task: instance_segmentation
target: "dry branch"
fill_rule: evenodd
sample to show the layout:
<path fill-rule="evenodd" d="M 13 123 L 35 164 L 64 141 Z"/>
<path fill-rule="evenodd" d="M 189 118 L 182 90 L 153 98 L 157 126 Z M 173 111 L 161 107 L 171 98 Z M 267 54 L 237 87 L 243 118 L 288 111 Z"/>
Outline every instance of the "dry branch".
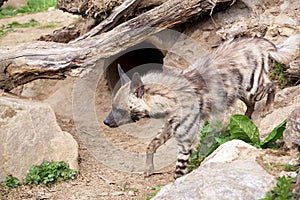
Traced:
<path fill-rule="evenodd" d="M 118 7 L 116 9 L 107 19 L 103 21 L 86 34 L 82 36 L 76 40 L 75 41 L 81 40 L 85 38 L 89 38 L 101 33 L 102 33 L 110 29 L 117 24 L 117 23 L 120 18 L 121 17 L 127 14 L 132 11 L 135 7 L 141 0 L 127 0 L 124 2 Z"/>
<path fill-rule="evenodd" d="M 130 47 L 143 41 L 152 35 L 164 29 L 169 28 L 179 23 L 183 23 L 189 18 L 199 14 L 207 12 L 214 8 L 216 3 L 209 0 L 170 0 L 153 9 L 119 25 L 110 31 L 88 38 L 67 44 L 48 42 L 37 42 L 9 48 L 0 48 L 0 89 L 11 90 L 17 86 L 39 78 L 62 78 L 69 74 L 70 69 L 79 68 L 86 68 L 95 64 L 98 59 L 107 58 L 116 54 Z M 228 2 L 232 2 L 229 0 L 221 0 Z"/>

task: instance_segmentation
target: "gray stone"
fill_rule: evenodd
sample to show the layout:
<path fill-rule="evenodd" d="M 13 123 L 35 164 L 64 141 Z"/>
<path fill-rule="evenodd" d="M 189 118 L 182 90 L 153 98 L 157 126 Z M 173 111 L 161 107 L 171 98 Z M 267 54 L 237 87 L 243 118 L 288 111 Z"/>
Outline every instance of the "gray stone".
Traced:
<path fill-rule="evenodd" d="M 6 176 L 10 174 L 20 179 L 20 180 L 24 179 L 29 169 L 33 165 L 40 165 L 44 160 L 51 161 L 64 161 L 69 164 L 71 169 L 78 169 L 78 165 L 77 161 L 78 155 L 78 145 L 72 136 L 68 133 L 61 130 L 56 121 L 56 118 L 54 112 L 48 104 L 29 101 L 28 100 L 7 98 L 2 97 L 0 100 L 0 175 L 0 181 L 4 180 Z"/>
<path fill-rule="evenodd" d="M 265 197 L 265 194 L 273 188 L 276 184 L 275 177 L 269 174 L 256 162 L 256 158 L 262 154 L 263 152 L 244 142 L 239 140 L 233 140 L 222 145 L 205 160 L 200 167 L 189 174 L 178 179 L 175 182 L 164 187 L 161 190 L 153 199 L 159 200 L 164 199 L 177 199 L 198 200 L 203 199 L 208 200 L 223 199 L 221 200 L 231 199 L 240 199 L 255 200 Z"/>
<path fill-rule="evenodd" d="M 277 92 L 276 95 L 275 99 L 274 108 L 272 112 L 267 115 L 263 118 L 260 117 L 260 113 L 262 112 L 263 105 L 264 107 L 265 100 L 261 101 L 262 102 L 257 103 L 255 110 L 253 114 L 253 120 L 255 124 L 259 127 L 260 133 L 262 139 L 266 137 L 275 127 L 286 119 L 292 111 L 299 107 L 300 103 L 300 85 L 292 87 L 289 87 Z"/>
<path fill-rule="evenodd" d="M 30 82 L 24 85 L 21 92 L 22 96 L 30 98 L 47 103 L 51 106 L 55 113 L 57 115 L 64 119 L 73 119 L 72 106 L 72 97 L 74 81 L 74 78 L 70 77 L 65 78 L 67 79 L 62 80 L 40 79 Z M 18 92 L 17 90 L 13 92 Z"/>
<path fill-rule="evenodd" d="M 293 144 L 295 144 L 300 145 L 300 107 L 299 107 L 293 111 L 288 117 L 287 120 L 286 129 L 283 135 L 283 137 L 284 141 L 288 148 L 291 148 Z"/>

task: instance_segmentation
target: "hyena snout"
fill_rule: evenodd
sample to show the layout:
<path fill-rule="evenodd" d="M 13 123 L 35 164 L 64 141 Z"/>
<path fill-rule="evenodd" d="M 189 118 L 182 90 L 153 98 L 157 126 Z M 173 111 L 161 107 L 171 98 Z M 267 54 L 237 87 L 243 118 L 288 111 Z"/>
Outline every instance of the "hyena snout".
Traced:
<path fill-rule="evenodd" d="M 103 122 L 104 124 L 112 128 L 117 127 L 118 127 L 118 126 L 113 116 L 113 114 L 111 111 L 109 114 Z"/>

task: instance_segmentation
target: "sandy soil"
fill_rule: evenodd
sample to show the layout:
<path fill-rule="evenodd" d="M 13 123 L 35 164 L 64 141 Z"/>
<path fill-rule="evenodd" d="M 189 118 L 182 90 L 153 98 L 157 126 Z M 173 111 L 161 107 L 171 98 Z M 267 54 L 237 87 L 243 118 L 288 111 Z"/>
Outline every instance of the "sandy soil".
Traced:
<path fill-rule="evenodd" d="M 82 200 L 87 199 L 145 199 L 155 192 L 154 186 L 163 186 L 173 181 L 173 174 L 174 164 L 162 170 L 165 173 L 159 173 L 145 179 L 144 174 L 134 173 L 129 173 L 118 171 L 104 165 L 90 153 L 77 134 L 76 129 L 72 120 L 61 119 L 58 115 L 58 122 L 62 129 L 72 134 L 79 144 L 79 165 L 80 171 L 76 179 L 66 183 L 58 183 L 49 188 L 44 186 L 23 186 L 16 190 L 5 191 L 0 187 L 0 199 L 11 199 L 15 200 L 20 199 L 78 199 Z M 0 46 L 9 46 L 36 40 L 42 35 L 48 34 L 59 28 L 69 24 L 79 19 L 78 17 L 57 10 L 40 13 L 14 17 L 0 20 L 0 25 L 6 25 L 15 21 L 21 23 L 25 23 L 32 19 L 34 19 L 42 25 L 46 25 L 50 23 L 55 24 L 55 27 L 49 28 L 38 28 L 34 27 L 26 28 L 19 28 L 0 39 Z M 110 139 L 115 145 L 130 151 L 145 152 L 145 141 L 141 142 L 130 135 L 122 135 L 118 129 L 110 129 L 103 126 L 102 128 Z M 96 102 L 99 108 L 97 113 L 99 122 L 103 120 L 108 113 L 110 108 L 110 92 L 104 81 L 100 83 L 99 97 Z"/>

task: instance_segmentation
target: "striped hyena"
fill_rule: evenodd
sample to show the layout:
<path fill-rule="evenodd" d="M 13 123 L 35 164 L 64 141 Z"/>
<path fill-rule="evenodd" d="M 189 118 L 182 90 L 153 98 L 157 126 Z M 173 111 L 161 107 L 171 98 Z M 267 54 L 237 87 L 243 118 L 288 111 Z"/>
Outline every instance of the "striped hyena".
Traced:
<path fill-rule="evenodd" d="M 267 95 L 267 99 L 264 112 L 269 112 L 272 108 L 275 95 L 275 86 L 273 82 L 269 80 L 268 75 L 270 61 L 275 60 L 280 63 L 286 63 L 299 49 L 300 36 L 298 35 L 287 39 L 281 46 L 276 46 L 268 40 L 260 38 L 252 38 L 238 39 L 227 41 L 211 53 L 201 58 L 185 70 L 178 72 L 167 71 L 161 72 L 151 72 L 141 77 L 138 73 L 134 74 L 131 81 L 118 65 L 118 67 L 121 83 L 121 87 L 113 97 L 112 110 L 103 123 L 110 127 L 116 127 L 127 123 L 134 122 L 142 118 L 149 117 L 165 119 L 164 125 L 147 147 L 146 158 L 146 175 L 150 175 L 154 171 L 153 160 L 153 156 L 159 146 L 165 143 L 170 137 L 175 136 L 178 146 L 178 153 L 175 174 L 175 178 L 179 177 L 185 174 L 190 156 L 191 146 L 198 130 L 200 129 L 205 121 L 210 120 L 212 116 L 220 114 L 237 99 L 239 98 L 245 102 L 247 106 L 246 116 L 251 117 L 255 103 Z"/>

